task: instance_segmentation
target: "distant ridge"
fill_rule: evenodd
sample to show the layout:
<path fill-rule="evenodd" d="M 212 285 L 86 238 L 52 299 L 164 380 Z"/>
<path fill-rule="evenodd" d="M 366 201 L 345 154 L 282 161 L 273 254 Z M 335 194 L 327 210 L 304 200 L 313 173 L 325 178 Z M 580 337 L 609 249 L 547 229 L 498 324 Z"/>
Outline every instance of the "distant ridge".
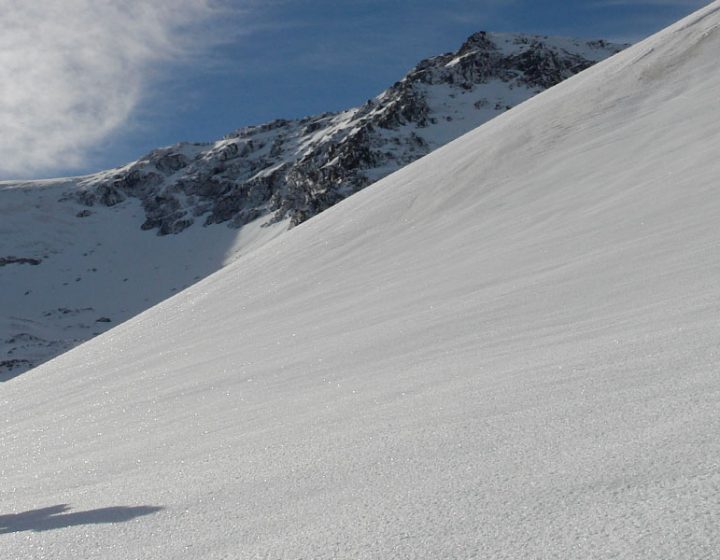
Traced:
<path fill-rule="evenodd" d="M 470 37 L 458 51 L 424 60 L 391 88 L 359 107 L 338 113 L 327 113 L 298 120 L 278 120 L 262 125 L 239 129 L 214 144 L 181 144 L 153 151 L 136 162 L 87 178 L 69 195 L 89 206 L 97 204 L 112 206 L 131 196 L 141 201 L 146 214 L 145 229 L 156 229 L 161 234 L 178 233 L 197 221 L 204 224 L 228 222 L 237 227 L 266 216 L 272 222 L 289 218 L 293 225 L 302 222 L 370 184 L 421 157 L 523 101 L 627 47 L 601 40 L 591 41 L 556 37 L 478 32 Z"/>

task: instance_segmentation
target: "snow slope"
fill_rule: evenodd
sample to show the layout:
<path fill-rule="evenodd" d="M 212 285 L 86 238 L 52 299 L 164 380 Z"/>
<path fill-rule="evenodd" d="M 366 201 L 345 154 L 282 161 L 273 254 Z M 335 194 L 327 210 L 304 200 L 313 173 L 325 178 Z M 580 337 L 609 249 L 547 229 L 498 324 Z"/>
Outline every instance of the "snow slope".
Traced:
<path fill-rule="evenodd" d="M 622 49 L 624 45 L 555 37 L 478 32 L 467 39 L 458 51 L 422 61 L 400 81 L 360 107 L 293 120 L 280 120 L 238 130 L 211 144 L 182 144 L 158 149 L 125 166 L 83 177 L 39 182 L 0 182 L 0 382 L 18 375 L 137 314 L 255 248 L 294 224 L 309 218 L 346 197 L 476 127 L 517 104 Z M 144 229 L 163 235 L 183 232 L 182 240 L 153 240 Z M 216 225 L 223 222 L 241 231 L 220 231 Z"/>
<path fill-rule="evenodd" d="M 145 215 L 138 201 L 130 200 L 119 206 L 95 209 L 86 216 L 78 218 L 85 208 L 70 201 L 60 201 L 64 192 L 75 187 L 78 179 L 0 183 L 0 382 L 11 378 L 101 333 L 178 292 L 281 233 L 287 228 L 287 221 L 264 227 L 257 221 L 247 225 L 240 231 L 219 227 L 189 229 L 182 238 L 175 236 L 159 237 L 140 230 Z"/>
<path fill-rule="evenodd" d="M 272 241 L 210 277 L 109 332 L 2 386 L 0 554 L 3 558 L 537 558 L 712 559 L 720 549 L 720 381 L 718 373 L 719 198 L 718 194 L 720 1 L 670 28 L 535 98 Z"/>

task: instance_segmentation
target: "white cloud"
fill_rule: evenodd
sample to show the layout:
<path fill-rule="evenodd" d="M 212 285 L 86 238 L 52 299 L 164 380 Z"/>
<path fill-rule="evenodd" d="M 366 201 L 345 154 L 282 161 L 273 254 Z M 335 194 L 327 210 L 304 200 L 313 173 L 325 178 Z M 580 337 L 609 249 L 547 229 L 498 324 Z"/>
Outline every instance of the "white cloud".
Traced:
<path fill-rule="evenodd" d="M 180 58 L 198 37 L 198 24 L 217 14 L 211 0 L 0 0 L 0 148 L 0 176 L 28 176 L 81 166 L 93 144 L 105 139 L 125 123 L 140 101 L 154 69 L 158 64 Z"/>

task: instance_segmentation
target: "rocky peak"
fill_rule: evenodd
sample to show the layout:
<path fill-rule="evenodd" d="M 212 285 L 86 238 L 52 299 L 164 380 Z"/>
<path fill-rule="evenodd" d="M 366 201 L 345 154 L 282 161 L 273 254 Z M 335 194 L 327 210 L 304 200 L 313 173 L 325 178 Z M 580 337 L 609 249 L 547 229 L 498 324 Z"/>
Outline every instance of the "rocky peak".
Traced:
<path fill-rule="evenodd" d="M 365 105 L 337 113 L 327 113 L 296 120 L 279 119 L 262 125 L 240 128 L 211 144 L 181 144 L 156 150 L 125 166 L 85 178 L 67 197 L 88 206 L 120 204 L 131 197 L 141 200 L 146 216 L 143 229 L 155 230 L 161 235 L 178 233 L 196 223 L 206 225 L 224 223 L 236 228 L 262 217 L 269 223 L 288 219 L 291 225 L 300 223 L 372 183 L 419 158 L 543 90 L 550 87 L 626 47 L 605 42 L 526 35 L 479 32 L 469 37 L 458 51 L 423 60 L 402 79 Z"/>

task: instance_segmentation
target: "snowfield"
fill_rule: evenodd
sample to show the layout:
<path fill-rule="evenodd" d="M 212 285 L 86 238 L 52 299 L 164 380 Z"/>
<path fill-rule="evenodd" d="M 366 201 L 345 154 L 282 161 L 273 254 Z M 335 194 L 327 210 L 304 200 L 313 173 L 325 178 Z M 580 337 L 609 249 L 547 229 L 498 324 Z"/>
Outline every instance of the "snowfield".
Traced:
<path fill-rule="evenodd" d="M 13 378 L 112 328 L 205 277 L 288 229 L 478 126 L 519 103 L 623 49 L 626 45 L 557 37 L 481 32 L 471 35 L 457 51 L 422 60 L 399 81 L 365 104 L 337 113 L 325 113 L 296 120 L 279 120 L 235 130 L 217 142 L 202 144 L 183 143 L 157 149 L 124 166 L 81 177 L 40 181 L 0 181 L 0 382 Z M 151 239 L 152 232 L 164 237 L 182 234 L 182 239 Z M 234 231 L 218 229 L 222 223 Z"/>
<path fill-rule="evenodd" d="M 0 182 L 0 382 L 13 378 L 31 368 L 109 329 L 185 288 L 285 231 L 288 220 L 261 228 L 261 219 L 247 225 L 240 232 L 223 227 L 193 228 L 185 232 L 182 238 L 175 236 L 159 237 L 140 230 L 145 215 L 137 200 L 126 201 L 122 206 L 89 210 L 79 205 L 60 200 L 69 189 L 76 188 L 78 178 L 20 183 Z M 6 256 L 27 261 L 2 265 Z M 77 218 L 83 210 L 89 215 Z"/>
<path fill-rule="evenodd" d="M 0 557 L 11 559 L 377 558 L 712 559 L 720 555 L 720 317 L 720 195 L 720 112 L 720 2 L 525 103 L 244 256 L 217 273 L 107 333 L 2 385 Z"/>

